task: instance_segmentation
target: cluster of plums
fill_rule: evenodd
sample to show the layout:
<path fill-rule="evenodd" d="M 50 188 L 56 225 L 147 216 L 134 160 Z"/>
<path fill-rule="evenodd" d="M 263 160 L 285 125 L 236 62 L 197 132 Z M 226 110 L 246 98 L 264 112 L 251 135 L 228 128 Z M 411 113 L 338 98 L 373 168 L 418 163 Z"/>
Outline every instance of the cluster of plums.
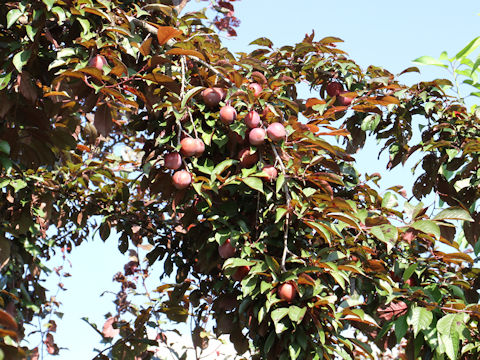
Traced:
<path fill-rule="evenodd" d="M 286 130 L 282 123 L 277 122 L 270 124 L 265 129 L 259 113 L 252 109 L 245 117 L 244 121 L 249 130 L 248 133 L 248 141 L 251 146 L 259 146 L 263 145 L 268 137 L 274 143 L 280 142 L 286 138 Z M 182 157 L 199 156 L 205 151 L 205 145 L 201 139 L 186 137 L 181 140 L 181 146 L 180 153 L 176 152 L 168 153 L 164 159 L 164 164 L 167 169 L 178 170 L 182 164 Z M 217 87 L 205 89 L 201 94 L 204 103 L 211 108 L 216 108 L 226 95 L 225 90 Z M 257 163 L 259 159 L 258 153 L 250 151 L 249 145 L 238 152 L 238 159 L 241 167 L 250 167 Z M 172 179 L 173 185 L 179 190 L 187 188 L 192 183 L 192 175 L 186 170 L 179 170 L 174 173 Z M 235 108 L 229 104 L 227 104 L 220 108 L 219 115 L 220 121 L 227 126 L 237 120 L 237 112 Z M 266 173 L 268 181 L 272 181 L 277 177 L 278 173 L 275 167 L 271 165 L 265 165 L 262 170 Z M 262 91 L 262 86 L 257 83 L 250 83 L 248 89 L 253 92 L 254 96 L 259 96 Z"/>
<path fill-rule="evenodd" d="M 349 92 L 345 91 L 342 84 L 338 82 L 332 82 L 334 81 L 327 83 L 326 90 L 327 94 L 331 97 L 336 97 L 336 104 L 342 106 L 349 106 L 352 102 L 353 98 L 346 96 L 343 95 Z"/>
<path fill-rule="evenodd" d="M 277 289 L 277 293 L 280 299 L 285 300 L 283 301 L 291 302 L 296 296 L 297 291 L 295 285 L 290 282 L 286 282 L 279 285 Z M 218 252 L 221 258 L 226 259 L 234 256 L 236 252 L 235 247 L 231 243 L 230 239 L 227 239 L 223 244 L 218 247 Z M 250 270 L 250 267 L 246 265 L 242 266 L 239 266 L 236 270 L 232 275 L 232 279 L 236 281 L 240 281 L 247 276 Z"/>

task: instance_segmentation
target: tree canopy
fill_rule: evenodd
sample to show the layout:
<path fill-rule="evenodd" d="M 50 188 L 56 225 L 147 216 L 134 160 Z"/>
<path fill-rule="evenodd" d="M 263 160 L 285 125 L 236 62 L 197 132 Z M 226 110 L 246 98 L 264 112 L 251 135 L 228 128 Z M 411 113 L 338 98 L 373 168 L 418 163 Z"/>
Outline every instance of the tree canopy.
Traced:
<path fill-rule="evenodd" d="M 257 38 L 253 52 L 233 54 L 223 46 L 218 30 L 234 35 L 236 20 L 230 0 L 213 2 L 218 16 L 211 22 L 203 12 L 181 12 L 186 2 L 112 0 L 7 1 L 0 8 L 0 308 L 0 348 L 5 359 L 38 359 L 39 349 L 24 345 L 25 324 L 48 323 L 42 334 L 46 351 L 59 354 L 52 317 L 59 308 L 38 279 L 51 272 L 44 263 L 53 256 L 66 256 L 96 231 L 104 241 L 114 231 L 119 234 L 118 248 L 124 253 L 131 250 L 131 259 L 114 278 L 121 288 L 115 301 L 116 308 L 100 332 L 109 345 L 96 359 L 154 359 L 154 347 L 165 340 L 162 323 L 193 321 L 192 340 L 197 349 L 205 348 L 210 336 L 228 335 L 238 353 L 256 359 L 370 359 L 374 344 L 382 350 L 396 347 L 405 359 L 477 359 L 480 349 L 477 255 L 480 251 L 480 213 L 477 208 L 480 180 L 479 113 L 466 107 L 462 98 L 446 92 L 452 82 L 443 79 L 406 86 L 400 82 L 402 74 L 419 70 L 413 66 L 396 75 L 378 66 L 361 69 L 340 47 L 341 39 L 331 36 L 319 39 L 312 32 L 297 44 L 276 48 L 268 38 Z M 351 155 L 363 147 L 368 136 L 381 140 L 381 150 L 389 153 L 388 169 L 404 164 L 412 154 L 422 154 L 415 168 L 421 169 L 409 199 L 401 185 L 381 191 L 377 186 L 380 174 L 360 174 Z M 477 38 L 453 58 L 418 58 L 419 63 L 442 65 L 449 60 L 467 67 L 455 71 L 475 87 L 478 64 L 466 58 L 479 43 Z M 163 280 L 153 289 L 144 286 L 151 269 L 162 267 Z M 434 192 L 440 201 L 437 208 L 428 208 L 418 200 Z M 307 84 L 312 95 L 306 99 L 298 98 L 297 86 Z M 145 259 L 139 259 L 137 249 L 148 252 Z M 420 122 L 421 139 L 413 136 Z"/>

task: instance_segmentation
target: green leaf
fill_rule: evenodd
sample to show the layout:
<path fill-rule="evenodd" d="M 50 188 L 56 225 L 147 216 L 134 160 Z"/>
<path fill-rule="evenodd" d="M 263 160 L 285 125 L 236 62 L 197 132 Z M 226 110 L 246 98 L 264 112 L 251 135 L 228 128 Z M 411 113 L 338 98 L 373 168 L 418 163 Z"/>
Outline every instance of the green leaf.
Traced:
<path fill-rule="evenodd" d="M 52 10 L 51 9 L 52 13 L 56 14 L 58 18 L 58 22 L 61 26 L 66 19 L 66 15 L 65 12 L 61 7 L 57 6 L 55 6 Z"/>
<path fill-rule="evenodd" d="M 480 37 L 477 37 L 474 39 L 455 55 L 455 59 L 459 59 L 468 55 L 478 48 L 480 45 Z"/>
<path fill-rule="evenodd" d="M 415 222 L 410 226 L 413 228 L 420 231 L 425 233 L 434 235 L 437 240 L 441 239 L 440 238 L 440 229 L 438 225 L 433 221 L 429 220 L 420 220 Z"/>
<path fill-rule="evenodd" d="M 285 208 L 277 208 L 276 210 L 275 223 L 278 223 L 283 216 L 284 216 L 287 211 Z"/>
<path fill-rule="evenodd" d="M 224 263 L 222 268 L 225 269 L 230 268 L 234 268 L 242 266 L 250 266 L 255 264 L 255 262 L 244 259 L 238 258 L 228 258 Z"/>
<path fill-rule="evenodd" d="M 387 244 L 387 251 L 390 252 L 394 245 L 398 237 L 398 232 L 397 228 L 391 225 L 387 224 L 383 224 L 381 225 L 375 226 L 371 228 L 370 232 L 381 241 Z"/>
<path fill-rule="evenodd" d="M 397 341 L 398 344 L 405 335 L 408 329 L 408 327 L 405 314 L 394 321 L 395 329 L 395 334 Z"/>
<path fill-rule="evenodd" d="M 364 118 L 361 125 L 361 129 L 364 131 L 374 131 L 377 127 L 381 119 L 381 117 L 377 114 L 370 114 Z"/>
<path fill-rule="evenodd" d="M 265 255 L 265 261 L 272 272 L 276 274 L 280 273 L 281 268 L 277 260 L 271 256 Z"/>
<path fill-rule="evenodd" d="M 285 177 L 283 173 L 281 173 L 278 177 L 276 181 L 276 192 L 279 193 L 285 181 Z"/>
<path fill-rule="evenodd" d="M 261 37 L 251 42 L 249 45 L 257 45 L 261 46 L 270 47 L 270 49 L 273 45 L 272 41 L 269 39 L 265 37 Z"/>
<path fill-rule="evenodd" d="M 215 179 L 215 175 L 219 175 L 225 170 L 229 167 L 238 162 L 237 160 L 229 159 L 223 161 L 216 166 L 215 167 L 212 172 L 212 180 Z"/>
<path fill-rule="evenodd" d="M 448 68 L 448 65 L 446 65 L 440 61 L 430 56 L 423 56 L 412 61 L 415 63 L 417 63 L 427 65 L 431 65 L 438 66 L 446 68 Z"/>
<path fill-rule="evenodd" d="M 181 105 L 181 109 L 184 109 L 188 101 L 195 95 L 199 92 L 204 89 L 204 87 L 198 86 L 187 91 L 182 100 Z"/>
<path fill-rule="evenodd" d="M 440 319 L 437 323 L 436 327 L 439 333 L 446 335 L 451 335 L 455 333 L 461 333 L 465 325 L 464 320 L 464 314 L 447 314 Z"/>
<path fill-rule="evenodd" d="M 478 56 L 477 59 L 472 67 L 470 76 L 471 75 L 475 72 L 480 65 L 480 56 Z"/>
<path fill-rule="evenodd" d="M 411 265 L 404 271 L 403 278 L 404 282 L 405 281 L 409 279 L 416 269 L 418 265 L 418 263 L 416 263 Z"/>
<path fill-rule="evenodd" d="M 12 61 L 15 67 L 19 73 L 22 71 L 23 66 L 27 63 L 29 59 L 31 54 L 31 50 L 27 49 L 29 50 L 25 50 L 21 51 L 14 56 Z"/>
<path fill-rule="evenodd" d="M 18 9 L 11 9 L 7 14 L 7 29 L 11 27 L 22 15 L 22 12 Z"/>
<path fill-rule="evenodd" d="M 30 25 L 27 25 L 26 27 L 26 31 L 27 35 L 31 41 L 34 41 L 35 36 L 38 31 L 38 28 L 34 28 Z"/>
<path fill-rule="evenodd" d="M 384 195 L 381 206 L 384 208 L 391 209 L 395 208 L 398 204 L 397 198 L 396 198 L 395 194 L 391 193 L 392 192 L 388 192 Z"/>
<path fill-rule="evenodd" d="M 307 309 L 306 307 L 302 308 L 301 308 L 297 306 L 293 305 L 294 306 L 290 306 L 289 309 L 288 313 L 290 320 L 294 322 L 299 323 L 302 321 Z"/>
<path fill-rule="evenodd" d="M 450 360 L 457 360 L 457 356 L 459 349 L 459 336 L 457 333 L 451 334 L 453 335 L 438 334 L 439 348 L 441 353 L 445 353 Z"/>
<path fill-rule="evenodd" d="M 412 307 L 408 316 L 407 321 L 408 325 L 412 326 L 414 333 L 415 338 L 419 332 L 419 331 L 428 329 L 433 319 L 433 313 L 422 307 Z"/>
<path fill-rule="evenodd" d="M 88 36 L 90 33 L 90 27 L 91 25 L 88 19 L 82 18 L 77 17 L 76 20 L 79 22 L 83 29 L 82 36 L 90 38 L 92 36 Z"/>
<path fill-rule="evenodd" d="M 242 178 L 242 180 L 245 184 L 253 189 L 258 191 L 262 193 L 264 192 L 263 188 L 263 184 L 262 180 L 256 177 L 245 177 L 247 178 Z"/>
<path fill-rule="evenodd" d="M 55 2 L 55 0 L 42 0 L 45 5 L 46 3 L 47 9 L 49 12 L 52 8 Z"/>
<path fill-rule="evenodd" d="M 21 179 L 17 179 L 15 180 L 10 182 L 10 185 L 14 188 L 15 192 L 17 192 L 22 189 L 26 187 L 27 187 L 27 183 L 23 180 Z"/>
<path fill-rule="evenodd" d="M 290 344 L 289 345 L 289 351 L 290 359 L 292 360 L 296 360 L 300 354 L 301 353 L 301 349 L 299 345 L 296 343 L 292 343 Z"/>
<path fill-rule="evenodd" d="M 340 272 L 335 270 L 331 270 L 329 273 L 335 280 L 339 286 L 340 285 L 345 291 L 345 280 L 342 276 Z"/>
<path fill-rule="evenodd" d="M 248 278 L 248 277 L 242 280 L 242 291 L 243 297 L 247 297 L 250 294 L 256 289 L 257 285 L 257 279 L 255 278 Z"/>
<path fill-rule="evenodd" d="M 8 142 L 4 140 L 0 140 L 0 151 L 8 155 L 10 154 L 10 146 Z"/>
<path fill-rule="evenodd" d="M 272 311 L 271 316 L 272 320 L 276 323 L 283 319 L 285 316 L 289 314 L 289 308 L 279 308 Z"/>
<path fill-rule="evenodd" d="M 435 220 L 444 220 L 448 219 L 455 220 L 460 220 L 473 222 L 474 221 L 469 212 L 461 208 L 455 207 L 450 207 L 452 208 L 445 209 L 443 210 L 432 219 Z"/>
<path fill-rule="evenodd" d="M 2 90 L 7 87 L 11 79 L 12 72 L 10 72 L 2 76 L 0 76 L 0 90 Z"/>
<path fill-rule="evenodd" d="M 324 237 L 326 241 L 330 244 L 331 240 L 331 234 L 326 227 L 326 225 L 311 221 L 305 221 L 306 224 L 308 224 L 316 230 L 319 234 L 319 235 Z"/>
<path fill-rule="evenodd" d="M 273 345 L 275 340 L 276 334 L 275 332 L 271 332 L 267 338 L 264 345 L 264 351 L 265 353 L 269 353 Z"/>

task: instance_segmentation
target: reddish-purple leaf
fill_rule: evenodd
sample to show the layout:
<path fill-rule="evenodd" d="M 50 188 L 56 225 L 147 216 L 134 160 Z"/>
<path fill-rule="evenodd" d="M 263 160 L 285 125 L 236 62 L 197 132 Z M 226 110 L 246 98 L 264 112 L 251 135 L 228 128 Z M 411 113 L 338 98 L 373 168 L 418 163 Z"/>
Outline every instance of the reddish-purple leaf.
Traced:
<path fill-rule="evenodd" d="M 98 106 L 96 112 L 95 111 L 94 125 L 97 130 L 101 135 L 106 136 L 110 133 L 113 125 L 111 112 L 110 108 L 107 104 L 103 104 Z"/>
<path fill-rule="evenodd" d="M 402 301 L 398 301 L 400 302 L 392 302 L 388 305 L 382 307 L 378 309 L 379 317 L 388 321 L 389 321 L 393 318 L 397 318 L 398 317 L 406 314 L 408 309 L 408 307 L 406 303 Z"/>

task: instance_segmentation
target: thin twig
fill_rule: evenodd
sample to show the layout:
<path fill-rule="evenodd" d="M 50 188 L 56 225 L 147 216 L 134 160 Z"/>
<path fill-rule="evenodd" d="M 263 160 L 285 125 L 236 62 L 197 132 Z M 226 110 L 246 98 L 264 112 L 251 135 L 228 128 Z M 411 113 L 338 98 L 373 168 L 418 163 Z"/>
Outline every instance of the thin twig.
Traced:
<path fill-rule="evenodd" d="M 286 181 L 284 181 L 283 188 L 286 198 L 287 205 L 287 209 L 284 234 L 283 249 L 281 265 L 282 271 L 286 271 L 285 265 L 287 253 L 293 254 L 288 250 L 288 234 L 289 230 L 290 212 L 290 206 L 291 198 Z M 271 144 L 272 151 L 273 151 L 277 161 L 285 178 L 286 175 L 286 169 L 284 164 L 275 146 L 276 145 Z"/>
<path fill-rule="evenodd" d="M 142 28 L 150 33 L 155 36 L 157 36 L 158 30 L 155 26 L 151 25 L 144 21 L 135 18 L 131 16 L 127 16 L 127 20 L 137 26 Z M 223 74 L 221 72 L 205 61 L 197 57 L 191 55 L 190 57 L 197 62 L 201 64 L 209 69 L 222 79 L 230 86 L 235 86 L 235 84 Z M 167 45 L 172 46 L 177 42 L 173 39 L 170 39 L 167 43 Z"/>
<path fill-rule="evenodd" d="M 209 69 L 213 72 L 218 76 L 224 80 L 229 86 L 235 86 L 235 84 L 223 74 L 218 70 L 216 69 L 211 65 L 205 61 L 202 60 L 194 56 L 189 56 L 192 58 L 196 61 L 203 65 Z"/>

